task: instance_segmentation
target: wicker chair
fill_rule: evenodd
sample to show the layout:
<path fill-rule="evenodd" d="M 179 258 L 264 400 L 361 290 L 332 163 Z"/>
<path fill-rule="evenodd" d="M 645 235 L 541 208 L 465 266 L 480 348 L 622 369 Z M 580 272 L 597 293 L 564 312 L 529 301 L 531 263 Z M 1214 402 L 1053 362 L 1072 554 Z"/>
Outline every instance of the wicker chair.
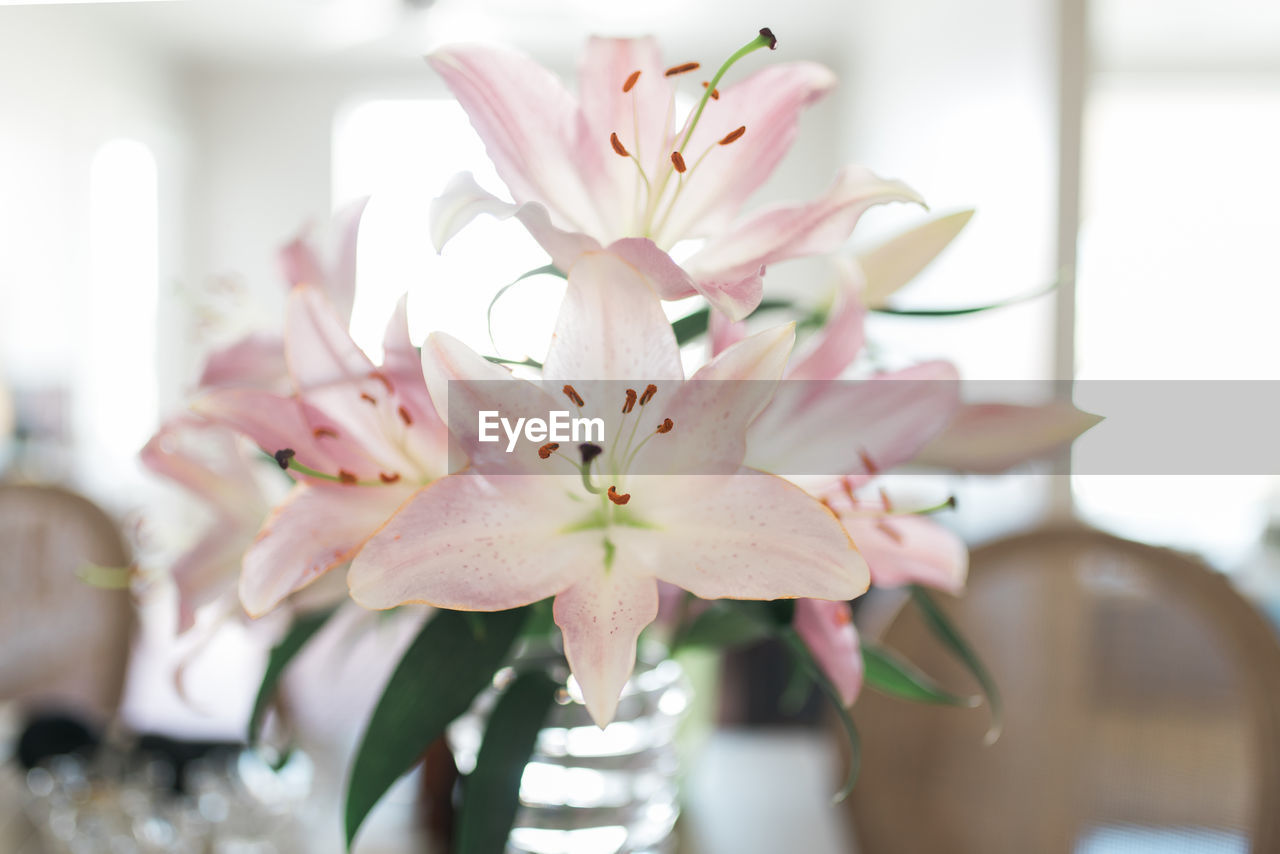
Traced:
<path fill-rule="evenodd" d="M 128 554 L 115 523 L 100 509 L 80 496 L 56 487 L 27 485 L 0 485 L 0 701 L 16 701 L 25 707 L 70 707 L 105 721 L 115 713 L 122 691 L 132 628 L 132 610 L 127 593 L 92 588 L 77 577 L 77 570 L 87 562 L 118 567 L 128 563 Z"/>
<path fill-rule="evenodd" d="M 975 550 L 968 593 L 943 606 L 981 652 L 1002 689 L 1006 705 L 1005 733 L 993 747 L 983 747 L 986 708 L 972 711 L 908 704 L 865 691 L 854 710 L 864 741 L 862 776 L 849 807 L 863 854 L 972 854 L 1280 851 L 1280 649 L 1274 628 L 1231 588 L 1225 578 L 1187 556 L 1081 529 L 1032 533 Z M 973 684 L 931 635 L 913 607 L 894 616 L 881 639 L 951 687 Z"/>

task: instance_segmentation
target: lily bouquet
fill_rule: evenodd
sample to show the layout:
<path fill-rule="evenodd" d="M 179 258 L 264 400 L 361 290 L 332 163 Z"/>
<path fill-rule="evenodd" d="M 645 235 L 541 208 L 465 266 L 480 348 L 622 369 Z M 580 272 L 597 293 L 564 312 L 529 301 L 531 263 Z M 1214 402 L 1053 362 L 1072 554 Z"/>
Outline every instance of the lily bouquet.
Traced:
<path fill-rule="evenodd" d="M 789 150 L 803 109 L 835 85 L 830 71 L 808 62 L 772 63 L 738 79 L 736 64 L 777 41 L 766 28 L 702 81 L 698 63 L 665 64 L 651 39 L 592 39 L 583 57 L 576 96 L 548 71 L 509 50 L 470 46 L 442 49 L 429 59 L 469 115 L 514 201 L 497 199 L 463 174 L 433 204 L 433 239 L 439 248 L 479 214 L 516 218 L 547 251 L 547 271 L 568 280 L 544 359 L 515 362 L 476 352 L 443 330 L 412 342 L 404 298 L 389 321 L 381 364 L 372 362 L 348 335 L 361 202 L 339 214 L 332 258 L 300 238 L 281 253 L 289 291 L 282 333 L 253 335 L 211 356 L 190 411 L 167 423 L 143 453 L 146 464 L 208 501 L 217 522 L 172 569 L 186 629 L 199 613 L 258 617 L 283 606 L 294 616 L 270 659 L 250 728 L 254 734 L 287 665 L 337 607 L 379 609 L 426 603 L 432 610 L 384 689 L 351 765 L 346 811 L 348 842 L 378 799 L 513 662 L 531 637 L 557 650 L 572 676 L 566 686 L 538 671 L 507 680 L 462 796 L 461 850 L 500 850 L 518 805 L 519 779 L 542 722 L 556 704 L 579 702 L 599 728 L 608 728 L 633 671 L 642 634 L 672 649 L 778 637 L 800 671 L 828 697 L 856 746 L 849 710 L 864 683 L 913 700 L 966 704 L 889 651 L 859 644 L 850 603 L 872 586 L 912 586 L 913 600 L 980 681 L 998 727 L 997 690 L 975 654 L 947 621 L 925 588 L 961 592 L 968 562 L 964 544 L 925 509 L 900 506 L 873 481 L 925 451 L 933 463 L 982 466 L 994 436 L 1008 464 L 1069 440 L 1093 422 L 1071 407 L 963 406 L 953 366 L 940 361 L 848 379 L 860 366 L 865 314 L 929 263 L 963 227 L 969 213 L 935 219 L 859 258 L 840 257 L 840 248 L 865 210 L 883 203 L 924 204 L 909 186 L 851 165 L 818 199 L 742 213 L 743 205 Z M 831 256 L 842 275 L 832 305 L 816 312 L 765 295 L 769 266 L 803 256 Z M 289 494 L 268 510 L 240 437 L 246 437 L 291 479 Z M 691 297 L 703 303 L 672 322 L 662 302 Z M 344 572 L 347 588 L 317 596 L 313 581 Z M 675 106 L 682 86 L 698 98 L 686 115 Z"/>

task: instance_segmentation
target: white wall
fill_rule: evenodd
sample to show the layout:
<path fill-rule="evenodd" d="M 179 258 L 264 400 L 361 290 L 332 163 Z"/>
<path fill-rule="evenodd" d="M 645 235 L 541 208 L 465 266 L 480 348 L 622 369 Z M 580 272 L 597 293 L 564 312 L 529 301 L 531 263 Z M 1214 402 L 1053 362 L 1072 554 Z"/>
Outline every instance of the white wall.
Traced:
<path fill-rule="evenodd" d="M 898 0 L 892 3 L 860 3 L 852 7 L 842 108 L 851 155 L 878 171 L 909 181 L 939 213 L 974 206 L 978 212 L 960 238 L 902 299 L 920 307 L 968 306 L 1044 288 L 1056 278 L 1055 242 L 1057 223 L 1057 35 L 1054 3 L 1019 0 L 976 0 L 960 4 L 931 0 Z M 870 331 L 922 356 L 945 354 L 956 360 L 967 378 L 998 379 L 1045 378 L 1051 376 L 1052 297 L 1037 303 L 965 319 L 932 322 L 879 320 Z M 867 223 L 867 234 L 891 230 L 920 214 L 901 207 Z"/>
<path fill-rule="evenodd" d="M 157 260 L 160 285 L 173 280 L 180 247 L 181 181 L 185 148 L 178 97 L 166 65 L 157 58 L 134 49 L 127 39 L 65 7 L 11 7 L 0 9 L 0 159 L 0 371 L 17 390 L 65 385 L 70 391 L 74 429 L 80 438 L 93 434 L 95 419 L 112 418 L 111 412 L 88 411 L 88 383 L 95 366 L 110 363 L 113 341 L 153 335 L 168 327 L 171 316 L 163 302 L 157 318 L 136 321 L 146 328 L 131 328 L 127 322 L 112 329 L 84 308 L 90 297 L 89 173 L 94 154 L 106 142 L 123 137 L 144 143 L 156 157 L 159 182 L 160 255 Z M 112 486 L 118 478 L 128 479 L 133 465 L 129 449 L 112 449 L 107 460 L 77 460 L 78 481 L 106 503 L 122 508 L 128 501 Z M 131 379 L 149 396 L 155 377 L 146 373 Z M 161 388 L 169 381 L 161 362 Z"/>

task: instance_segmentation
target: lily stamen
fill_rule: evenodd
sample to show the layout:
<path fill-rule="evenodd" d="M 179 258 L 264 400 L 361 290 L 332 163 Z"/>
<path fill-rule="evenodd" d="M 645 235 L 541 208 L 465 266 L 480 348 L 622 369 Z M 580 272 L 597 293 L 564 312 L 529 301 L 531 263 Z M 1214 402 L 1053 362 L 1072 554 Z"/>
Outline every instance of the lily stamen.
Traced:
<path fill-rule="evenodd" d="M 579 408 L 585 405 L 585 401 L 577 392 L 572 385 L 566 384 L 561 391 Z"/>
<path fill-rule="evenodd" d="M 619 506 L 625 505 L 629 502 L 631 497 L 630 493 L 618 493 L 615 486 L 611 485 L 608 489 L 606 493 L 610 501 Z"/>
<path fill-rule="evenodd" d="M 317 439 L 326 438 L 338 438 L 338 434 L 336 430 L 326 427 L 318 427 L 313 429 L 313 437 Z"/>
<path fill-rule="evenodd" d="M 621 410 L 622 414 L 627 414 L 631 413 L 637 401 L 637 392 L 633 389 L 627 389 L 625 393 L 625 401 Z"/>
<path fill-rule="evenodd" d="M 881 502 L 886 512 L 891 513 L 893 512 L 894 508 L 886 489 L 882 487 L 879 490 Z"/>
<path fill-rule="evenodd" d="M 409 412 L 404 405 L 398 406 L 398 413 L 405 426 L 412 426 L 413 420 Z"/>
<path fill-rule="evenodd" d="M 630 158 L 631 155 L 619 138 L 617 132 L 612 132 L 610 138 L 610 142 L 613 149 L 619 156 Z"/>
<path fill-rule="evenodd" d="M 895 541 L 900 546 L 904 541 L 902 535 L 884 520 L 880 520 L 876 525 L 877 529 Z"/>
<path fill-rule="evenodd" d="M 648 384 L 639 399 L 640 406 L 644 406 L 653 399 L 657 392 L 657 386 L 654 384 Z"/>
<path fill-rule="evenodd" d="M 622 89 L 623 93 L 629 93 L 636 84 L 641 75 L 641 70 L 636 70 L 630 74 L 624 83 Z"/>
<path fill-rule="evenodd" d="M 346 485 L 369 486 L 389 485 L 398 482 L 401 478 L 399 473 L 380 473 L 378 481 L 360 481 L 355 474 L 345 469 L 340 469 L 336 475 L 325 473 L 305 465 L 296 460 L 296 452 L 290 448 L 282 448 L 271 455 L 282 470 L 293 470 L 314 479 Z"/>
<path fill-rule="evenodd" d="M 594 485 L 591 480 L 590 469 L 592 462 L 604 451 L 600 446 L 592 443 L 584 443 L 578 446 L 582 459 L 582 464 L 579 469 L 583 486 L 591 494 L 599 495 L 604 491 Z"/>
<path fill-rule="evenodd" d="M 674 421 L 670 418 L 665 418 L 662 423 L 657 426 L 654 431 L 645 436 L 627 455 L 624 463 L 622 467 L 623 472 L 629 470 L 635 459 L 646 444 L 656 435 L 663 435 L 671 432 L 674 427 Z M 631 438 L 634 439 L 634 430 Z"/>
<path fill-rule="evenodd" d="M 687 168 L 683 157 L 679 151 L 673 151 L 670 156 L 673 165 L 676 171 L 681 174 L 685 173 Z"/>
<path fill-rule="evenodd" d="M 559 443 L 553 442 L 542 445 L 538 450 L 539 458 L 544 460 L 549 458 L 560 447 Z"/>
<path fill-rule="evenodd" d="M 380 371 L 374 371 L 370 373 L 370 377 L 382 383 L 388 394 L 394 393 L 394 388 L 392 382 L 385 374 Z"/>
<path fill-rule="evenodd" d="M 718 89 L 716 90 L 710 90 L 710 96 L 712 100 L 719 100 L 720 96 Z M 705 89 L 709 89 L 709 81 L 705 81 L 701 84 Z"/>
<path fill-rule="evenodd" d="M 718 145 L 725 146 L 731 144 L 742 137 L 746 131 L 745 125 L 739 127 L 718 141 Z"/>
<path fill-rule="evenodd" d="M 372 405 L 376 406 L 378 402 L 376 398 L 372 395 L 365 392 L 362 392 L 360 396 L 362 400 L 363 400 Z"/>
<path fill-rule="evenodd" d="M 671 77 L 686 73 L 700 68 L 700 62 L 689 62 L 668 68 L 664 73 L 664 76 Z"/>

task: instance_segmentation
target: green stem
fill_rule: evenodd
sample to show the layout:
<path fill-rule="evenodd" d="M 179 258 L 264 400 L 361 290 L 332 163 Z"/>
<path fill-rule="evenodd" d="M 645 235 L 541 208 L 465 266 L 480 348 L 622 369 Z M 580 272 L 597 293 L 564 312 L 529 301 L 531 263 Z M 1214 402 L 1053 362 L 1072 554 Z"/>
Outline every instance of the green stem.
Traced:
<path fill-rule="evenodd" d="M 692 119 L 677 150 L 682 153 L 690 138 L 713 92 L 724 75 L 735 63 L 752 52 L 762 48 L 776 49 L 776 39 L 768 28 L 763 28 L 757 37 L 731 55 L 711 79 L 704 92 L 693 115 Z"/>
<path fill-rule="evenodd" d="M 295 458 L 289 458 L 288 463 L 288 469 L 297 471 L 310 477 L 326 481 L 355 486 L 382 486 L 387 485 L 379 481 L 345 480 L 339 476 L 331 475 L 317 470 L 298 462 Z"/>

